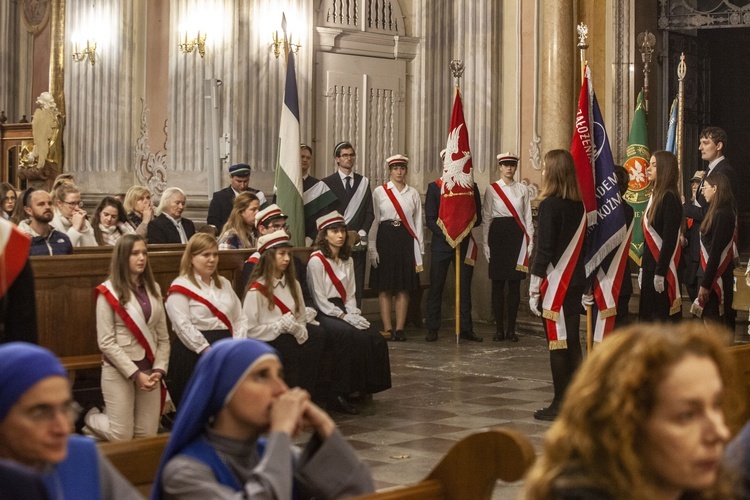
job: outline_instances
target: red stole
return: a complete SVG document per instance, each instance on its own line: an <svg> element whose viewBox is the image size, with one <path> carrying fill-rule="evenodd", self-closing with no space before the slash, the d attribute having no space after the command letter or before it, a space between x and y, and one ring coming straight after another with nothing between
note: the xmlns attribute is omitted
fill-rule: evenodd
<svg viewBox="0 0 750 500"><path fill-rule="evenodd" d="M267 287L261 283L256 281L250 285L249 289L258 290L267 300L269 297L269 293ZM274 294L273 299L274 304L280 309L282 315L288 313L292 312L290 308Z"/></svg>
<svg viewBox="0 0 750 500"><path fill-rule="evenodd" d="M26 265L27 260L31 243L31 239L10 223L3 220L0 224L0 297L4 296L7 291Z"/></svg>
<svg viewBox="0 0 750 500"><path fill-rule="evenodd" d="M669 315L677 314L681 309L681 294L677 267L681 254L681 248L679 242L679 233L678 236L678 241L669 262L669 266L667 274L665 278L670 306ZM647 215L653 198L650 198L642 219L644 239L649 250L656 262L658 262L663 244L662 238L650 224Z"/></svg>
<svg viewBox="0 0 750 500"><path fill-rule="evenodd" d="M181 285L173 285L168 289L167 297L173 293L179 293L197 301L207 307L214 315L218 319L226 326L229 331L233 334L233 327L231 322L226 315L204 297L189 289Z"/></svg>
<svg viewBox="0 0 750 500"><path fill-rule="evenodd" d="M401 204L400 200L401 196L396 190L395 185L390 189L387 182L382 186L402 222L407 230L414 240L414 256L416 272L421 272L423 269L421 253L418 236L417 235L414 226L413 214L407 217Z"/></svg>
<svg viewBox="0 0 750 500"><path fill-rule="evenodd" d="M323 264L326 273L331 280L341 299L346 305L347 296L345 287L341 281L335 273L332 267L325 256L319 251L316 251L311 254L311 258L316 258L320 259Z"/></svg>
<svg viewBox="0 0 750 500"><path fill-rule="evenodd" d="M527 229L514 206L497 182L490 184L498 196L508 209L524 235L524 236L516 266L516 270L524 272L528 272L529 258L527 249L530 239Z"/></svg>

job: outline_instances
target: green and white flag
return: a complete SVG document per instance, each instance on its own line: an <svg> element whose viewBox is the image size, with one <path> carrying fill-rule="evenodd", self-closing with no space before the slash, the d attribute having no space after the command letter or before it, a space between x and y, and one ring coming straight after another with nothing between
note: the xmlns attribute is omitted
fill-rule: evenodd
<svg viewBox="0 0 750 500"><path fill-rule="evenodd" d="M647 115L643 100L643 91L638 95L627 148L627 158L624 166L630 176L628 190L623 198L633 207L635 214L633 232L628 256L640 267L644 248L644 238L641 220L645 210L651 193L652 187L646 175L646 169L650 160L650 156L648 144Z"/></svg>

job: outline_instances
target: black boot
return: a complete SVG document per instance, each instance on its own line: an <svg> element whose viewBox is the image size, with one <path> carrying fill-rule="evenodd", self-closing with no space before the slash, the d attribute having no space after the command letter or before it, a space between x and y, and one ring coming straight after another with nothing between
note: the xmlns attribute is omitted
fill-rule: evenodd
<svg viewBox="0 0 750 500"><path fill-rule="evenodd" d="M493 336L492 340L496 342L504 341L506 338L506 336L504 331L498 330Z"/></svg>

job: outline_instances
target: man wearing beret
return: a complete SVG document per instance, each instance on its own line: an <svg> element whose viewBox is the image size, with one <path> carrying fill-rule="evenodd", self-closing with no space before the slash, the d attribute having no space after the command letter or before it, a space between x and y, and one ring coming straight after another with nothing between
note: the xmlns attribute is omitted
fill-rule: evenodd
<svg viewBox="0 0 750 500"><path fill-rule="evenodd" d="M11 342L0 346L0 458L14 462L37 471L41 476L51 498L68 500L99 499L138 499L142 498L97 449L93 439L71 434L78 407L73 400L67 373L55 355L45 348L22 342Z"/></svg>
<svg viewBox="0 0 750 500"><path fill-rule="evenodd" d="M251 170L249 165L241 163L229 166L230 186L213 193L208 212L207 223L215 226L220 234L224 225L227 221L232 210L235 196L244 191L248 191L256 195L260 202L260 209L267 207L267 201L262 191L250 187L249 182Z"/></svg>

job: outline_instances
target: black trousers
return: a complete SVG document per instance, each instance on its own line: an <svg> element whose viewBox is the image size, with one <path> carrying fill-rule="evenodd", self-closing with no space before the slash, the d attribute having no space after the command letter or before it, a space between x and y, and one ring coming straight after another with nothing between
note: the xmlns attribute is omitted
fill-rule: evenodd
<svg viewBox="0 0 750 500"><path fill-rule="evenodd" d="M355 276L355 282L356 286L355 295L357 307L361 309L363 292L365 285L365 278L367 259L367 251L357 251L351 253L352 257Z"/></svg>
<svg viewBox="0 0 750 500"><path fill-rule="evenodd" d="M437 254L433 253L430 268L430 282L426 310L426 325L428 330L435 331L439 330L441 321L441 315L442 297L448 272L455 260L455 254ZM461 288L460 297L460 332L473 332L471 312L472 311L471 284L474 267L466 264L462 260L460 273ZM461 257L466 253L462 252Z"/></svg>
<svg viewBox="0 0 750 500"><path fill-rule="evenodd" d="M492 306L495 319L497 332L515 332L515 327L517 314L520 304L520 280L492 280ZM507 304L507 329L504 329L504 311ZM508 292L507 297L505 294L505 286L507 282Z"/></svg>
<svg viewBox="0 0 750 500"><path fill-rule="evenodd" d="M582 361L582 352L580 342L580 302L584 287L580 287L570 287L567 291L563 304L564 319L567 333L567 348L550 350L550 360L554 392L553 404L560 404L576 370ZM547 320L544 320L544 329L547 334Z"/></svg>

